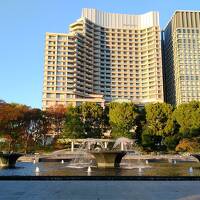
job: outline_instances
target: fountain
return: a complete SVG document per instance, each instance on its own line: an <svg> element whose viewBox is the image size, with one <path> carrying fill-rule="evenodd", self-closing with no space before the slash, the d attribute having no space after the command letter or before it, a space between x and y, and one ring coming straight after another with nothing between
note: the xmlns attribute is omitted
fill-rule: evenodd
<svg viewBox="0 0 200 200"><path fill-rule="evenodd" d="M88 152L89 149L92 148L95 143L94 141L97 141L94 139L86 139L84 142L76 152L75 156L74 157L69 163L66 167L71 168L88 168L88 167L93 165L93 157Z"/></svg>
<svg viewBox="0 0 200 200"><path fill-rule="evenodd" d="M36 167L35 172L37 173L41 172L40 171L39 167Z"/></svg>
<svg viewBox="0 0 200 200"><path fill-rule="evenodd" d="M127 138L118 138L114 144L112 148L113 149L105 148L105 147L102 143L97 140L92 140L91 143L88 141L90 145L89 146L88 153L92 154L95 158L97 163L98 168L113 168L120 167L120 163L122 159L126 154L129 150L129 152L132 150L130 150L133 143L133 140L131 140ZM92 149L91 150L92 144L94 148ZM119 148L116 148L120 146L120 150Z"/></svg>
<svg viewBox="0 0 200 200"><path fill-rule="evenodd" d="M115 141L111 140L108 145L108 141L104 142L106 141L99 139L87 138L89 139L85 139L83 143L78 150L74 159L67 166L67 167L76 168L83 168L91 166L95 167L94 166L95 162L93 161L96 161L96 166L99 168L113 168L120 167L120 163L123 157L124 156L125 156L127 152L130 152L132 147L133 142L134 141L127 138L120 138Z"/></svg>
<svg viewBox="0 0 200 200"><path fill-rule="evenodd" d="M65 166L68 168L85 168L89 169L89 167L108 168L118 168L120 167L124 169L144 168L149 168L150 166L148 164L148 160L146 160L146 164L142 163L144 162L137 163L134 159L134 163L129 163L130 159L125 159L123 159L126 154L128 158L134 153L134 155L139 154L135 149L133 151L133 148L134 140L122 137L115 140L105 140L89 138L84 140L82 144L76 152L74 157L70 163ZM121 163L122 159L124 163Z"/></svg>
<svg viewBox="0 0 200 200"><path fill-rule="evenodd" d="M88 173L92 173L90 172L92 171L90 165L87 170Z"/></svg>
<svg viewBox="0 0 200 200"><path fill-rule="evenodd" d="M173 164L176 164L178 162L175 160L174 159Z"/></svg>
<svg viewBox="0 0 200 200"><path fill-rule="evenodd" d="M122 152L123 151L127 151L132 149L132 146L134 141L130 139L123 137L121 137L116 140L114 146L113 144L113 149L116 149L119 145L120 147Z"/></svg>
<svg viewBox="0 0 200 200"><path fill-rule="evenodd" d="M98 167L101 168L111 168L120 167L120 163L123 157L124 156L125 156L127 152L125 151L104 151L106 150L102 151L94 152L96 151L90 151L91 154L95 157L97 164Z"/></svg>
<svg viewBox="0 0 200 200"><path fill-rule="evenodd" d="M15 167L16 162L19 157L23 155L24 154L18 153L6 153L0 152L0 167Z"/></svg>
<svg viewBox="0 0 200 200"><path fill-rule="evenodd" d="M142 172L142 168L140 166L138 169L139 173L141 173Z"/></svg>
<svg viewBox="0 0 200 200"><path fill-rule="evenodd" d="M200 162L200 154L198 153L194 154L189 154L194 157Z"/></svg>

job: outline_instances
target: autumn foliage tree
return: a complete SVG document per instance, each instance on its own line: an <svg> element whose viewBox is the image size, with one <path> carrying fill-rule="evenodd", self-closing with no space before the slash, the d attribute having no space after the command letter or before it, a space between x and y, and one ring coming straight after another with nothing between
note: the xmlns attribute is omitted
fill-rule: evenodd
<svg viewBox="0 0 200 200"><path fill-rule="evenodd" d="M36 144L44 146L47 140L48 133L49 127L48 121L45 112L39 109L30 109L25 113L24 117L23 128L23 132L21 135L22 138L24 142L24 152L27 152L29 145L31 145L31 142L34 146Z"/></svg>
<svg viewBox="0 0 200 200"><path fill-rule="evenodd" d="M62 132L65 120L66 113L67 111L67 107L65 107L65 106L61 104L57 104L57 105L52 106L47 109L45 113L46 113L47 118L49 126L49 133L53 135L60 135Z"/></svg>
<svg viewBox="0 0 200 200"><path fill-rule="evenodd" d="M200 138L194 138L188 139L190 138L185 138L181 140L180 140L179 144L176 147L176 151L181 152L188 152L192 153L199 152L200 150Z"/></svg>
<svg viewBox="0 0 200 200"><path fill-rule="evenodd" d="M4 140L8 141L7 150L10 151L15 151L19 149L26 153L29 149L39 145L45 145L47 140L47 136L52 132L52 128L55 133L60 133L62 128L62 120L65 113L61 107L52 108L48 112L37 109L33 109L27 106L18 104L9 104L4 102L0 104L0 130L1 136Z"/></svg>
<svg viewBox="0 0 200 200"><path fill-rule="evenodd" d="M24 105L15 104L11 104L3 103L4 104L0 104L0 132L2 137L7 138L8 142L9 140L9 145L8 150L14 150L16 145L16 144L21 142L22 138L21 136L23 135L24 131L23 127L25 119L25 114L29 109L30 108Z"/></svg>

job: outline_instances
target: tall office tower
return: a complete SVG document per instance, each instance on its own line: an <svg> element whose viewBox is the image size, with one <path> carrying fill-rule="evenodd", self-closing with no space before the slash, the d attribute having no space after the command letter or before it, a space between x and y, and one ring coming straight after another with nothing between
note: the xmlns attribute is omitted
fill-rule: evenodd
<svg viewBox="0 0 200 200"><path fill-rule="evenodd" d="M54 33L46 33L45 59L43 97L43 109L56 103L61 103L66 105L70 103L77 105L82 102L89 101L103 103L118 99L123 100L129 100L137 103L141 103L163 101L162 57L161 54L161 37L159 23L159 17L157 12L151 12L141 15L114 14L102 12L95 9L83 9L81 18L74 23L70 25L70 31L68 34Z"/></svg>
<svg viewBox="0 0 200 200"><path fill-rule="evenodd" d="M200 100L200 12L190 11L176 11L166 27L164 31L164 66L166 99L168 103L174 104L178 104L189 101L194 100Z"/></svg>

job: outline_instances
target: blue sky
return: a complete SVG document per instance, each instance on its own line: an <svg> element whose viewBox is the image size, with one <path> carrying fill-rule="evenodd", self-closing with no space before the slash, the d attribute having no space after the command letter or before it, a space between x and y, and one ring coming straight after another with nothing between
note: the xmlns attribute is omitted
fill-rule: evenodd
<svg viewBox="0 0 200 200"><path fill-rule="evenodd" d="M150 11L160 11L160 24L162 29L169 20L175 10L200 10L200 0L72 0L74 1L66 0L0 0L0 98L8 102L13 102L25 104L34 107L41 108L43 73L44 44L45 32L64 32L68 31L68 25L80 17L82 8L86 7L91 8L96 8L105 11L110 12L134 14L141 14Z"/></svg>

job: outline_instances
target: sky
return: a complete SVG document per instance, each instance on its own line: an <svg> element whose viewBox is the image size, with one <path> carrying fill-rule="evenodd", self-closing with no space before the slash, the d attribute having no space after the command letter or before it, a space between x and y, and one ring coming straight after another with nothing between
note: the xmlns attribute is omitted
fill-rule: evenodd
<svg viewBox="0 0 200 200"><path fill-rule="evenodd" d="M175 10L200 10L200 0L0 0L0 99L10 103L13 102L27 105L32 107L41 108L42 104L43 67L44 65L44 55L45 33L48 32L62 32L66 33L68 30L69 24L75 22L81 15L81 8L95 8L107 12L134 14L142 14L151 11L158 11L160 14L160 25L163 29L171 17Z"/></svg>

